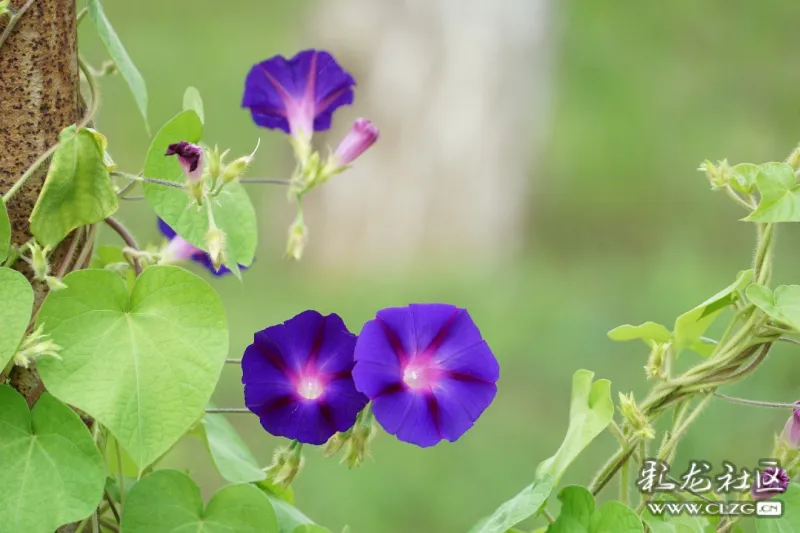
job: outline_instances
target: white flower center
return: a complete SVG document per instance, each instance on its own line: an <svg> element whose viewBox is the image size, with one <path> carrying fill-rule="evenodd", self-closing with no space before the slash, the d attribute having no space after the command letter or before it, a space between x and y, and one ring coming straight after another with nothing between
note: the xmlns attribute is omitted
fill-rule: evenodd
<svg viewBox="0 0 800 533"><path fill-rule="evenodd" d="M297 390L299 395L306 399L311 400L317 399L323 392L323 387L319 380L315 378L303 378L298 385Z"/></svg>
<svg viewBox="0 0 800 533"><path fill-rule="evenodd" d="M404 371L403 376L403 382L409 387L413 389L417 389L425 386L425 380L423 374L422 368L407 367Z"/></svg>

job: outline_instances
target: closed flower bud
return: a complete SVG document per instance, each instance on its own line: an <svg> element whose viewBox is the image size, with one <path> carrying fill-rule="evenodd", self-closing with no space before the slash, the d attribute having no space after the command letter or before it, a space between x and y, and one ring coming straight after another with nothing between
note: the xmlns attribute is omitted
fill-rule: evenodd
<svg viewBox="0 0 800 533"><path fill-rule="evenodd" d="M781 438L787 445L790 449L795 450L800 449L800 401L794 403L799 407L794 409L792 415L787 422L783 432Z"/></svg>
<svg viewBox="0 0 800 533"><path fill-rule="evenodd" d="M379 130L367 119L359 118L355 122L351 129L344 138L329 159L320 173L319 180L321 184L333 175L343 171L377 141L379 137Z"/></svg>
<svg viewBox="0 0 800 533"><path fill-rule="evenodd" d="M42 248L37 242L33 241L27 245L31 255L30 259L25 259L30 265L34 274L34 279L41 281L45 281L49 274L50 270L49 264L47 256L51 250L49 246Z"/></svg>
<svg viewBox="0 0 800 533"><path fill-rule="evenodd" d="M769 467L757 473L756 481L751 488L751 496L757 501L768 499L778 494L784 493L787 489L791 480L784 469L777 467Z"/></svg>
<svg viewBox="0 0 800 533"><path fill-rule="evenodd" d="M634 433L644 439L652 439L656 436L653 429L650 425L646 417L636 404L633 393L628 396L621 393L619 395L619 410L620 412L633 429Z"/></svg>
<svg viewBox="0 0 800 533"><path fill-rule="evenodd" d="M221 266L227 262L225 250L226 250L226 237L223 231L216 227L211 227L208 231L206 237L206 243L211 261L215 269L219 270Z"/></svg>
<svg viewBox="0 0 800 533"><path fill-rule="evenodd" d="M654 378L663 379L665 376L664 369L667 350L669 349L669 344L656 344L652 350L646 366L645 367L645 371L648 378Z"/></svg>
<svg viewBox="0 0 800 533"><path fill-rule="evenodd" d="M302 216L298 216L298 217L289 229L288 242L287 241L286 257L290 259L299 260L301 259L308 237L308 231L303 221Z"/></svg>
<svg viewBox="0 0 800 533"><path fill-rule="evenodd" d="M705 173L711 185L713 190L724 188L727 184L730 176L729 172L730 168L727 160L720 161L717 165L712 164L708 159L697 169Z"/></svg>
<svg viewBox="0 0 800 533"><path fill-rule="evenodd" d="M267 475L267 479L276 485L282 488L287 488L292 482L303 466L304 460L301 454L302 444L295 442L288 447L280 448L275 452L272 463L265 471Z"/></svg>
<svg viewBox="0 0 800 533"><path fill-rule="evenodd" d="M223 160L225 154L220 154L219 150L216 145L213 150L206 153L207 165L209 176L213 179L211 180L216 180L220 175L222 163L222 158Z"/></svg>
<svg viewBox="0 0 800 533"><path fill-rule="evenodd" d="M786 162L796 171L800 170L800 145L798 145L790 155Z"/></svg>
<svg viewBox="0 0 800 533"><path fill-rule="evenodd" d="M342 460L350 468L358 467L362 464L365 458L369 457L369 445L376 435L376 429L371 420L356 425L353 429L349 438L346 443L344 456Z"/></svg>
<svg viewBox="0 0 800 533"><path fill-rule="evenodd" d="M241 157L235 160L225 168L223 175L223 183L226 184L235 180L242 176L248 169L260 144L260 138L254 150L250 155Z"/></svg>
<svg viewBox="0 0 800 533"><path fill-rule="evenodd" d="M63 283L60 279L53 276L48 275L45 279L46 282L50 291L54 292L68 288L67 285Z"/></svg>
<svg viewBox="0 0 800 533"><path fill-rule="evenodd" d="M59 353L61 347L55 344L47 335L43 333L43 326L41 326L25 338L14 356L14 363L18 366L28 368L32 362L42 357L51 357L61 360Z"/></svg>
<svg viewBox="0 0 800 533"><path fill-rule="evenodd" d="M339 453L344 446L350 436L351 430L335 433L326 443L323 448L323 453L326 458L329 458Z"/></svg>

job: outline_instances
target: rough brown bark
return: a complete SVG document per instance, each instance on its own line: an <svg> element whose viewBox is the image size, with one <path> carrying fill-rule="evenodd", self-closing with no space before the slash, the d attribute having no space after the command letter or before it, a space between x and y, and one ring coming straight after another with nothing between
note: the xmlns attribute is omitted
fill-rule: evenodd
<svg viewBox="0 0 800 533"><path fill-rule="evenodd" d="M0 49L0 194L6 192L41 154L57 142L59 131L80 119L81 110L77 45L75 0L34 0ZM28 220L45 179L46 163L9 202L7 208L12 227L12 243L18 247L30 239ZM11 376L11 384L21 392L31 404L41 391L41 384L35 371L15 368ZM47 286L43 282L33 281L37 310L47 292ZM70 239L66 239L64 243L51 257L51 264L58 265L63 261ZM32 273L23 261L17 261L14 267L31 279ZM12 0L11 7L16 11L24 5L26 0ZM8 23L9 16L0 19L0 34Z"/></svg>

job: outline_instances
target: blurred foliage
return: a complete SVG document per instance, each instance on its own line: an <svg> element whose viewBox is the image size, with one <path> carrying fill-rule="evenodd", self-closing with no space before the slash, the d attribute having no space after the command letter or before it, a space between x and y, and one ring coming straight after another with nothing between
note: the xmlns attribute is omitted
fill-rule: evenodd
<svg viewBox="0 0 800 533"><path fill-rule="evenodd" d="M456 443L422 450L379 435L370 461L353 472L312 450L296 483L297 505L312 518L336 532L349 523L354 533L461 532L531 481L536 465L556 450L566 431L571 376L580 367L612 380L614 390L643 392L647 349L637 343L615 344L605 334L619 324L651 320L667 324L726 285L750 264L753 230L727 198L713 194L697 166L703 159L759 162L784 159L800 139L797 89L800 71L793 67L800 48L795 29L800 4L790 1L658 2L568 0L557 4L558 53L555 109L545 157L534 162L529 255L496 272L476 271L463 264L423 265L391 277L380 272L358 277L284 262L280 257L290 216L280 189L251 188L263 228L258 258L241 285L232 277L213 282L223 295L231 324L232 356L240 354L256 331L308 308L340 313L355 331L381 307L436 300L468 307L502 363L499 397L473 430ZM185 87L195 85L205 99L207 142L245 154L259 135L264 140L251 175L277 177L291 170L287 144L280 135L256 128L239 105L244 77L251 64L277 53L290 53L314 40L303 33L303 15L314 3L243 0L227 3L204 0L144 0L137 2L106 2L106 12L147 82L151 99L150 120L154 130L179 111ZM783 426L785 413L714 403L681 446L678 459L726 459L747 467L771 452L773 435ZM120 169L140 171L149 143L133 99L120 78L100 81L105 102L97 122ZM757 376L727 393L783 402L800 397L795 349L780 346ZM207 498L223 484L200 441L188 439L164 463L194 470ZM603 434L568 472L561 484L585 482L613 447L613 438ZM785 230L779 240L776 282L798 282L797 231ZM279 441L263 433L254 416L231 417L264 465ZM148 207L129 202L120 214L144 241L157 242L154 219ZM228 366L214 402L222 406L242 405L239 369ZM89 27L81 29L81 46L95 65L106 56Z"/></svg>

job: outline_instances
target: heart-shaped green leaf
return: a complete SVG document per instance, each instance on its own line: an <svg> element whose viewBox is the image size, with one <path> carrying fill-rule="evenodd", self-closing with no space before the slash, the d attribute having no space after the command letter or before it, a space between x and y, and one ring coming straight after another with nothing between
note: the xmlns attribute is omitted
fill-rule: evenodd
<svg viewBox="0 0 800 533"><path fill-rule="evenodd" d="M8 386L0 385L0 487L0 532L51 533L62 525L83 519L94 511L102 498L106 477L102 457L95 445L89 430L72 410L46 392L41 396L31 412L22 396Z"/></svg>
<svg viewBox="0 0 800 533"><path fill-rule="evenodd" d="M210 201L216 225L224 232L230 262L246 266L252 265L257 243L257 220L254 206L243 186L237 182L227 185L220 195ZM206 206L200 207L193 204L186 192L182 189L144 182L143 189L147 200L158 215L182 237L197 248L208 251L206 238L209 227L209 220ZM198 143L202 135L202 124L196 112L191 109L178 114L157 133L149 149L144 168L144 176L183 184L185 180L176 157L164 155L169 145L182 141ZM228 265L235 268L235 264Z"/></svg>
<svg viewBox="0 0 800 533"><path fill-rule="evenodd" d="M614 415L614 406L610 393L611 382L607 380L599 380L592 383L594 373L587 370L579 370L574 375L573 380L570 413L570 420L566 436L561 446L555 455L539 465L537 472L537 477L548 475L554 477L557 484L567 468L583 449L608 426Z"/></svg>
<svg viewBox="0 0 800 533"><path fill-rule="evenodd" d="M514 526L537 513L549 497L555 484L555 480L551 476L547 476L538 479L518 493L517 495L503 503L491 516L482 520L471 529L469 533L505 533Z"/></svg>
<svg viewBox="0 0 800 533"><path fill-rule="evenodd" d="M694 349L702 354L700 342L702 336L721 312L725 308L733 303L737 296L737 292L743 289L752 279L755 272L751 269L739 272L734 282L691 310L681 315L676 319L673 334L673 343L678 352L683 349Z"/></svg>
<svg viewBox="0 0 800 533"><path fill-rule="evenodd" d="M751 194L756 185L756 182L759 171L758 165L746 163L736 165L730 169L730 174L733 179L729 183L733 188L746 194Z"/></svg>
<svg viewBox="0 0 800 533"><path fill-rule="evenodd" d="M252 485L230 485L217 492L204 509L199 487L184 473L171 470L159 470L142 479L130 491L122 515L121 530L128 533L278 533L278 527L276 517L269 500L265 494Z"/></svg>
<svg viewBox="0 0 800 533"><path fill-rule="evenodd" d="M198 89L190 86L185 91L183 99L183 110L194 110L203 124L204 122L204 107L202 99Z"/></svg>
<svg viewBox="0 0 800 533"><path fill-rule="evenodd" d="M265 472L261 469L250 450L223 414L206 413L202 421L202 434L214 462L221 476L231 483L246 483L264 480L266 476Z"/></svg>
<svg viewBox="0 0 800 533"><path fill-rule="evenodd" d="M48 295L39 313L37 321L61 348L61 361L50 358L39 361L38 368L47 389L63 401L84 410L107 427L140 468L145 468L171 447L200 418L220 375L228 349L228 332L223 306L216 292L202 279L183 269L172 266L155 266L147 269L139 277L129 294L125 281L115 273L105 270L87 270L74 272L63 278L68 288Z"/></svg>
<svg viewBox="0 0 800 533"><path fill-rule="evenodd" d="M289 494L290 498L285 498L286 494L281 495L276 491L284 489L277 489L268 482L260 482L255 484L267 495L271 502L276 514L279 526L279 533L298 533L304 527L320 528L322 532L329 533L328 530L317 525L312 520L299 510L293 506L293 495ZM313 529L308 532L317 533Z"/></svg>
<svg viewBox="0 0 800 533"><path fill-rule="evenodd" d="M0 266L0 324L2 324L2 334L0 334L0 369L6 365L15 354L26 332L31 316L34 298L33 290L27 279L19 272Z"/></svg>
<svg viewBox="0 0 800 533"><path fill-rule="evenodd" d="M787 325L800 332L800 286L796 285L788 286L784 285L777 287L773 293L767 286L753 284L747 287L746 296L753 304L757 306L765 313L777 321Z"/></svg>
<svg viewBox="0 0 800 533"><path fill-rule="evenodd" d="M668 515L654 515L647 510L642 515L642 519L650 529L652 533L704 533L712 526L706 517L681 515L676 516ZM714 527L711 531L717 531Z"/></svg>
<svg viewBox="0 0 800 533"><path fill-rule="evenodd" d="M145 81L128 54L104 12L100 0L89 0L87 5L89 17L96 29L97 33L122 76L127 83L132 92L138 108L145 122L146 132L150 134L148 118L148 96Z"/></svg>
<svg viewBox="0 0 800 533"><path fill-rule="evenodd" d="M658 344L663 344L670 340L671 333L666 327L660 324L652 322L646 322L637 326L627 324L619 326L608 332L608 337L613 340L618 341L627 341L639 339L646 343L651 348Z"/></svg>
<svg viewBox="0 0 800 533"><path fill-rule="evenodd" d="M756 179L756 184L761 195L761 200L756 210L743 220L757 222L795 222L800 221L800 188L795 177L793 169L786 163L774 163L761 164Z"/></svg>
<svg viewBox="0 0 800 533"><path fill-rule="evenodd" d="M608 502L599 508L595 508L594 498L587 489L577 486L569 486L560 491L558 498L562 504L561 512L557 520L548 527L547 533L643 533L643 524L634 511L623 504L615 501Z"/></svg>
<svg viewBox="0 0 800 533"><path fill-rule="evenodd" d="M782 502L783 514L779 517L764 517L756 520L758 533L800 533L800 484L795 483L791 483L784 494L776 496L769 501L776 500Z"/></svg>
<svg viewBox="0 0 800 533"><path fill-rule="evenodd" d="M11 228L9 219L5 205L0 198L0 263L7 259L10 249Z"/></svg>
<svg viewBox="0 0 800 533"><path fill-rule="evenodd" d="M59 138L59 146L53 157L44 185L30 218L30 228L38 243L44 246L48 245L54 247L72 231L79 227L99 222L112 215L118 208L117 196L110 179L108 170L104 162L105 140L100 134L85 128L76 131L76 126L72 125L62 131Z"/></svg>

